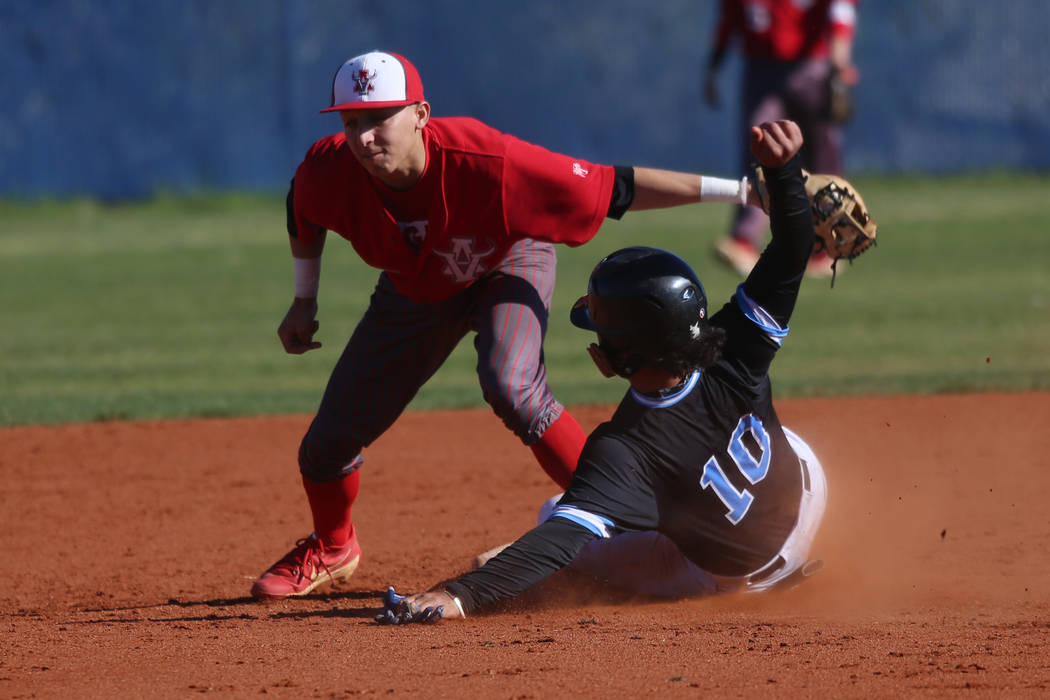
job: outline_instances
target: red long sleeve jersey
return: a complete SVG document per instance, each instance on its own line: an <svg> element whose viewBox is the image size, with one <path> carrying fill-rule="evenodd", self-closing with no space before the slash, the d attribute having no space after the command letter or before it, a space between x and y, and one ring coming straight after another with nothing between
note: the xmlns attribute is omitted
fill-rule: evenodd
<svg viewBox="0 0 1050 700"><path fill-rule="evenodd" d="M432 118L423 131L428 163L420 180L410 191L394 193L369 175L356 161L341 132L324 138L312 145L296 173L293 185L295 235L307 242L322 230L331 230L346 238L367 264L386 271L399 291L417 302L437 302L454 295L497 266L516 240L531 238L574 246L587 242L599 229L608 211L614 180L614 168L558 154L497 131L471 118Z"/></svg>
<svg viewBox="0 0 1050 700"><path fill-rule="evenodd" d="M855 29L856 13L856 0L722 0L720 21L715 34L715 50L721 52L727 47L734 34L740 34L743 54L752 58L792 61L827 57L831 36L852 37Z"/></svg>

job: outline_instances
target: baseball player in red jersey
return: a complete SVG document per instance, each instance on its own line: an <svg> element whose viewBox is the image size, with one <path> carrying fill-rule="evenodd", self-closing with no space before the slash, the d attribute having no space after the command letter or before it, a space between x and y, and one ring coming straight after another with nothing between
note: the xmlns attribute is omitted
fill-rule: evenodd
<svg viewBox="0 0 1050 700"><path fill-rule="evenodd" d="M738 36L744 61L740 117L744 134L750 125L787 118L797 122L806 138L802 153L803 166L813 172L842 174L842 129L829 110L831 84L855 85L859 76L852 60L852 45L856 27L857 0L721 0L721 11L705 78L705 99L713 108L719 105L717 74L733 38ZM738 208L729 237L716 243L715 255L745 276L755 264L768 228L768 217L757 207ZM812 257L806 273L816 278L832 275L830 258L822 251ZM741 143L742 167L747 170L752 159L746 141Z"/></svg>
<svg viewBox="0 0 1050 700"><path fill-rule="evenodd" d="M320 262L328 230L347 239L363 260L382 271L367 309L334 368L317 413L299 447L299 466L315 530L260 576L251 589L256 598L277 598L306 594L324 582L350 577L360 560L361 551L350 512L358 493L362 451L387 429L468 332L476 333L477 369L484 398L503 421L530 448L546 473L563 488L567 487L586 439L579 424L550 393L541 350L555 281L555 244L581 245L593 237L606 217L619 218L626 211L707 201L754 202L749 182L652 169L601 165L544 150L468 118L433 118L417 70L403 55L374 51L345 61L333 79L331 105L321 112L337 112L344 129L314 143L297 169L288 197L288 229L295 270L295 297L277 332L287 352L298 354L320 347L316 340Z"/></svg>

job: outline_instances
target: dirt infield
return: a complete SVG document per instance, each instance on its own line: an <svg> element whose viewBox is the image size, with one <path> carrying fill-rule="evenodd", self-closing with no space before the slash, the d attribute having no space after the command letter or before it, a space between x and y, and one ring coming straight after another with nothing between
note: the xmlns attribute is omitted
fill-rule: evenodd
<svg viewBox="0 0 1050 700"><path fill-rule="evenodd" d="M526 450L486 411L406 414L367 454L355 514L365 558L352 581L304 599L262 605L245 597L252 579L311 528L293 457L308 417L101 424L0 429L3 576L0 591L0 697L166 697L195 695L305 697L386 696L481 698L745 696L756 692L805 697L984 696L1042 696L1050 690L1050 394L781 401L781 419L807 439L824 462L829 482L829 508L814 554L826 560L826 570L791 592L685 601L632 600L563 572L529 593L525 601L500 612L426 627L385 628L371 622L386 584L414 591L466 569L473 555L524 532L553 488ZM609 415L609 407L574 410L586 430Z"/></svg>

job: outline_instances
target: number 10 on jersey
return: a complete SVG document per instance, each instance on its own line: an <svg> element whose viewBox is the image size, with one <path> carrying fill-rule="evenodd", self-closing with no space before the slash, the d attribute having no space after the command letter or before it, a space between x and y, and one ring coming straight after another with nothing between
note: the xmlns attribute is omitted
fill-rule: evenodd
<svg viewBox="0 0 1050 700"><path fill-rule="evenodd" d="M760 418L751 413L740 418L731 438L727 451L737 468L752 485L756 484L768 475L770 460L770 438ZM737 490L730 481L713 455L704 465L700 481L701 488L711 488L729 511L724 516L734 525L738 524L747 514L755 497L747 489ZM746 434L751 435L757 445L759 454L757 459L743 442Z"/></svg>

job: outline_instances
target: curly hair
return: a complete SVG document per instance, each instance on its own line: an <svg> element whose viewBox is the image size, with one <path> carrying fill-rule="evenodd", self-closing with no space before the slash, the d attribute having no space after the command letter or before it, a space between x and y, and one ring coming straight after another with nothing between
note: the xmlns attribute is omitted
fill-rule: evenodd
<svg viewBox="0 0 1050 700"><path fill-rule="evenodd" d="M647 363L676 376L685 376L697 369L704 369L715 363L718 359L727 336L726 331L721 327L704 324L699 337L684 344L671 344L661 356L648 361Z"/></svg>
<svg viewBox="0 0 1050 700"><path fill-rule="evenodd" d="M686 376L696 369L705 369L717 361L727 337L726 330L720 327L703 324L699 337L691 338L685 342L672 337L667 338L662 351L653 357L618 350L615 343L610 343L607 338L599 338L599 343L609 359L611 367L621 376L628 377L632 375L643 366L650 366L680 377Z"/></svg>

